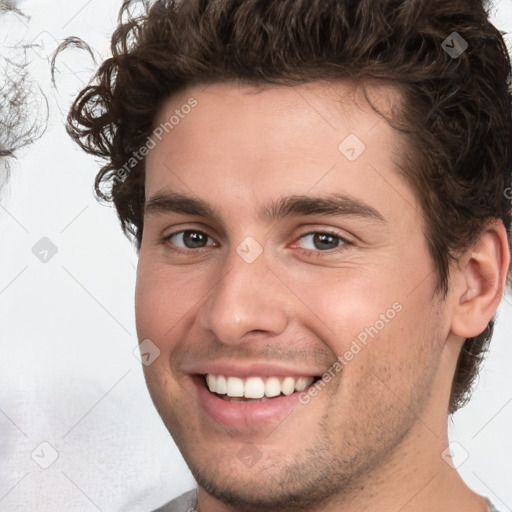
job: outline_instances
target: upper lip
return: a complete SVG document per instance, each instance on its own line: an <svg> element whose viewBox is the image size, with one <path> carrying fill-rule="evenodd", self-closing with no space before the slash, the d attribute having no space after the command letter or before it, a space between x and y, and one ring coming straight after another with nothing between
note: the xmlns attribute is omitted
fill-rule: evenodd
<svg viewBox="0 0 512 512"><path fill-rule="evenodd" d="M292 368L277 364L261 363L244 363L232 361L219 362L210 362L187 368L186 373L204 375L210 374L217 375L230 376L242 378L255 377L285 377L289 376L294 377L317 377L323 374L325 370L314 370L296 367Z"/></svg>

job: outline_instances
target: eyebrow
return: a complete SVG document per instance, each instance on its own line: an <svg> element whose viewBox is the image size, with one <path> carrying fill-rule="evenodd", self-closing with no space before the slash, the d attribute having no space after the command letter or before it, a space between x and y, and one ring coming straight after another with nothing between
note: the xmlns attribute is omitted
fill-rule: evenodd
<svg viewBox="0 0 512 512"><path fill-rule="evenodd" d="M386 223L385 217L373 207L353 197L342 194L330 194L326 196L316 197L292 195L277 199L263 209L261 216L272 222L291 216L308 216L315 215L336 216L340 215L356 217L378 221L382 223ZM205 201L179 193L166 192L156 194L147 200L144 207L144 215L148 216L169 213L185 214L220 220L221 216L219 212Z"/></svg>

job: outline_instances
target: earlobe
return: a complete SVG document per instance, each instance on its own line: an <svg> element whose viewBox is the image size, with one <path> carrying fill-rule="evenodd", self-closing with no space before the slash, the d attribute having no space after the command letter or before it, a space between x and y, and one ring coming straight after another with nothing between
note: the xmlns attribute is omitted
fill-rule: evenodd
<svg viewBox="0 0 512 512"><path fill-rule="evenodd" d="M510 250L506 230L501 220L497 220L490 223L479 238L464 254L459 260L459 265L455 271L456 275L454 282L453 296L454 300L451 332L455 335L464 338L469 338L477 336L484 331L499 305L503 296L506 284L510 260Z"/></svg>

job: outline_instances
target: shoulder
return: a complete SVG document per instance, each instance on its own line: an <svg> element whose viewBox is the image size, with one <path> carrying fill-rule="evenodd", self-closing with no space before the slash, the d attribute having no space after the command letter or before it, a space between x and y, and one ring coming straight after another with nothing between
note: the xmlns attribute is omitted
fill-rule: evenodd
<svg viewBox="0 0 512 512"><path fill-rule="evenodd" d="M195 509L197 499L196 490L192 490L186 493L185 493L159 508L152 512L193 512Z"/></svg>

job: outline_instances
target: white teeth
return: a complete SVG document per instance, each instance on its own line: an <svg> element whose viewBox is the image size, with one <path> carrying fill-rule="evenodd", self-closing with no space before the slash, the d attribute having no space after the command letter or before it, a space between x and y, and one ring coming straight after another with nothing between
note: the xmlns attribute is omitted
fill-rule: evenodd
<svg viewBox="0 0 512 512"><path fill-rule="evenodd" d="M259 399L263 397L265 393L265 384L261 378L256 377L252 377L247 379L244 386L244 396L247 398Z"/></svg>
<svg viewBox="0 0 512 512"><path fill-rule="evenodd" d="M281 390L284 395L288 395L292 394L295 390L295 379L292 377L286 377L281 384Z"/></svg>
<svg viewBox="0 0 512 512"><path fill-rule="evenodd" d="M227 381L225 377L221 375L222 376L217 376L216 379L215 392L219 394L226 394L227 392Z"/></svg>
<svg viewBox="0 0 512 512"><path fill-rule="evenodd" d="M233 377L229 377L227 380L227 387L226 394L231 397L244 397L244 384L241 378Z"/></svg>
<svg viewBox="0 0 512 512"><path fill-rule="evenodd" d="M312 383L314 379L306 377L300 377L302 378L298 378L295 382L295 391L302 391Z"/></svg>
<svg viewBox="0 0 512 512"><path fill-rule="evenodd" d="M281 394L281 386L279 381L276 377L272 377L268 379L267 380L265 384L265 393L266 397L273 397L277 396Z"/></svg>
<svg viewBox="0 0 512 512"><path fill-rule="evenodd" d="M208 387L211 392L217 392L216 382L217 380L213 375L209 374L208 374L206 378L207 384Z"/></svg>
<svg viewBox="0 0 512 512"><path fill-rule="evenodd" d="M290 395L296 391L301 391L313 383L314 379L311 377L303 377L295 378L290 376L280 380L276 377L265 378L257 377L249 377L245 381L237 377L226 377L222 375L207 374L206 381L208 387L211 392L235 398L260 399L264 401L268 398L276 397L281 394Z"/></svg>

